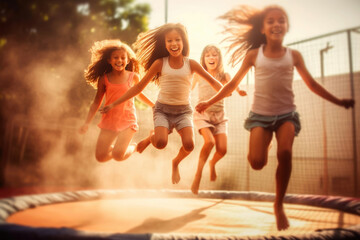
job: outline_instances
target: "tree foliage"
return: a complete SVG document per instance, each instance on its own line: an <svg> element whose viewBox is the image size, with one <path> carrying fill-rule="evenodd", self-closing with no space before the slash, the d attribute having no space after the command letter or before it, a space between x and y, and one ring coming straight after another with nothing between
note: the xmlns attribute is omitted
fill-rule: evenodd
<svg viewBox="0 0 360 240"><path fill-rule="evenodd" d="M69 112L79 112L84 104L88 105L93 95L84 84L83 72L90 60L90 55L88 51L94 41L117 38L130 45L135 41L138 34L146 30L148 25L148 17L151 7L147 4L138 4L132 0L0 0L0 103L4 111L15 113L28 114L30 108L34 105L35 97L42 93L37 92L39 85L45 85L39 79L56 84L64 83L73 85L68 92L61 94L67 94L73 105L66 109L58 109L58 111ZM43 97L46 102L46 98L51 93L52 89L48 89L48 93ZM73 80L69 84L69 77Z"/></svg>
<svg viewBox="0 0 360 240"><path fill-rule="evenodd" d="M0 36L2 40L2 48L8 44L17 43L15 44L23 43L30 44L32 48L38 48L42 50L52 50L63 47L68 44L79 45L104 38L118 38L130 44L134 41L138 33L146 30L148 22L147 21L150 8L148 4L134 4L134 0L5 0L1 0L0 5L0 12L1 16L0 27Z"/></svg>
<svg viewBox="0 0 360 240"><path fill-rule="evenodd" d="M15 115L24 115L26 120L35 116L51 121L50 116L59 119L66 117L77 117L83 120L94 94L94 89L86 85L83 73L90 60L89 50L94 41L106 39L119 39L131 46L140 32L147 30L150 8L149 4L138 4L133 0L0 0L0 135L4 137L5 125ZM0 156L1 154L4 138L0 139Z"/></svg>

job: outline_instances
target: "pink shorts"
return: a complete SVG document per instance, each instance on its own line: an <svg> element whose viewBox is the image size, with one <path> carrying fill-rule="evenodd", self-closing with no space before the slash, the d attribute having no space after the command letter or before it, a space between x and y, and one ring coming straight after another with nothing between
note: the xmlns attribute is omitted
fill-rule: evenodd
<svg viewBox="0 0 360 240"><path fill-rule="evenodd" d="M194 123L195 127L199 130L203 128L210 128L213 134L213 135L222 134L227 134L227 124L228 120L225 116L225 112L224 111L214 112L208 112L206 111L202 113L195 111L194 114L193 119L194 117Z"/></svg>

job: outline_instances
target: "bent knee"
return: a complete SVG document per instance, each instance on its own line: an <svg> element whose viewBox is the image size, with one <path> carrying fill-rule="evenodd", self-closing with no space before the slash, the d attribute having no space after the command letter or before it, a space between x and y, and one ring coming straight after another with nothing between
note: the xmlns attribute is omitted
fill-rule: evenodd
<svg viewBox="0 0 360 240"><path fill-rule="evenodd" d="M248 157L248 160L251 166L254 170L260 170L265 166L267 161L266 162L266 158L260 158Z"/></svg>
<svg viewBox="0 0 360 240"><path fill-rule="evenodd" d="M210 150L214 147L215 143L216 142L210 141L206 142L205 142L203 146L204 149Z"/></svg>
<svg viewBox="0 0 360 240"><path fill-rule="evenodd" d="M160 139L158 140L153 143L154 147L158 149L162 149L166 147L167 143L167 141L162 139Z"/></svg>
<svg viewBox="0 0 360 240"><path fill-rule="evenodd" d="M194 142L192 141L187 142L183 143L184 150L188 152L189 152L193 151L194 147Z"/></svg>
<svg viewBox="0 0 360 240"><path fill-rule="evenodd" d="M106 162L108 159L108 154L97 153L96 155L95 153L96 160L99 162Z"/></svg>
<svg viewBox="0 0 360 240"><path fill-rule="evenodd" d="M226 155L227 151L227 148L225 147L221 147L223 148L217 148L217 151L216 151L218 154L219 155L222 157Z"/></svg>
<svg viewBox="0 0 360 240"><path fill-rule="evenodd" d="M126 152L124 151L113 151L112 154L113 159L117 161L121 161L125 159L124 156L125 158L125 154Z"/></svg>

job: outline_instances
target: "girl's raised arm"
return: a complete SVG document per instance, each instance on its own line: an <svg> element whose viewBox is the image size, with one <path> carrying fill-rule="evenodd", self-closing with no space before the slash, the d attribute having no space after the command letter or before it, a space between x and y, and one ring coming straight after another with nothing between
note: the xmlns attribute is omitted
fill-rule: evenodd
<svg viewBox="0 0 360 240"><path fill-rule="evenodd" d="M209 74L199 63L194 60L190 60L190 66L192 71L197 74L204 79L210 83L214 89L218 91L222 88L222 84L216 79Z"/></svg>
<svg viewBox="0 0 360 240"><path fill-rule="evenodd" d="M202 112L206 110L209 106L226 97L234 91L246 74L250 68L254 65L255 59L257 55L257 51L256 50L252 50L248 52L248 53L245 57L243 62L239 70L236 74L231 81L224 85L224 87L215 95L207 101L199 103L196 107L197 112Z"/></svg>
<svg viewBox="0 0 360 240"><path fill-rule="evenodd" d="M354 103L354 99L340 99L336 97L329 92L322 86L317 82L314 79L308 71L305 65L305 63L301 54L301 53L296 50L292 50L293 57L294 61L294 64L298 72L304 81L311 91L312 91L321 97L337 105L338 105L342 106L346 108L353 107Z"/></svg>
<svg viewBox="0 0 360 240"><path fill-rule="evenodd" d="M145 75L138 84L137 84L132 87L123 95L122 96L112 103L106 106L101 109L100 110L101 113L105 113L107 112L115 106L124 102L139 94L148 84L157 73L161 72L162 63L162 59L157 59L151 66Z"/></svg>
<svg viewBox="0 0 360 240"><path fill-rule="evenodd" d="M141 92L141 93L138 94L137 97L146 104L151 107L155 106L154 105L154 104L146 95ZM136 74L134 75L134 79L133 79L135 84L138 84L139 82L139 76L140 75Z"/></svg>
<svg viewBox="0 0 360 240"><path fill-rule="evenodd" d="M193 90L196 86L196 85L199 81L199 75L195 73L193 78L191 90Z"/></svg>
<svg viewBox="0 0 360 240"><path fill-rule="evenodd" d="M236 91L237 91L240 96L246 96L247 94L247 92L245 91L240 89L238 85L235 90ZM230 75L227 73L225 75L225 80L222 82L224 85L230 81L231 79Z"/></svg>

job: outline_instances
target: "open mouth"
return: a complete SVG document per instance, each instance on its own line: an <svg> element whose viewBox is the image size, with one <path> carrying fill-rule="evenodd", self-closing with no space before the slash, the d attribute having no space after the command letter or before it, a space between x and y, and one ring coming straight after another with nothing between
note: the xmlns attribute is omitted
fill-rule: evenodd
<svg viewBox="0 0 360 240"><path fill-rule="evenodd" d="M274 34L281 34L282 32L282 30L280 29L275 29L277 30L272 30L271 33Z"/></svg>

